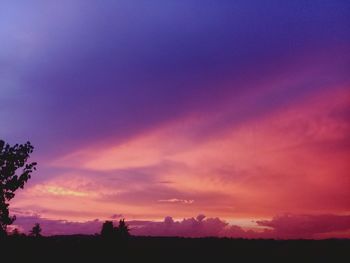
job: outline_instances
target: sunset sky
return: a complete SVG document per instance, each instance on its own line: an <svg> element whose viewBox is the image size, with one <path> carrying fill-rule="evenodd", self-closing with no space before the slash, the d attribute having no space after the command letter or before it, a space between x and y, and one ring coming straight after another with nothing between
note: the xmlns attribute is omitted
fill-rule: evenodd
<svg viewBox="0 0 350 263"><path fill-rule="evenodd" d="M124 218L134 227L134 234L160 235L300 238L350 237L350 2L333 0L307 1L225 1L194 0L178 1L111 1L68 0L56 1L5 1L0 1L0 138L11 144L29 141L36 147L31 159L38 162L38 170L11 202L10 211L17 216L16 226L25 232L36 222L41 222L44 234L81 233L98 233L102 221Z"/></svg>

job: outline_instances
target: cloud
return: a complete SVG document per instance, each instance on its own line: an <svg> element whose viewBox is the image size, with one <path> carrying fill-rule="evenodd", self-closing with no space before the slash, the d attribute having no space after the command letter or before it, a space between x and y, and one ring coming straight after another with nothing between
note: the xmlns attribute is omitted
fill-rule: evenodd
<svg viewBox="0 0 350 263"><path fill-rule="evenodd" d="M222 236L222 231L226 228L228 224L218 218L209 218L205 219L201 217L184 219L181 221L175 221L170 217L165 217L164 222L154 222L148 223L142 227L136 228L132 231L135 235L158 236L170 236L193 237L216 236Z"/></svg>
<svg viewBox="0 0 350 263"><path fill-rule="evenodd" d="M156 6L142 3L132 4L121 1L108 1L103 6L79 0L72 3L58 3L54 12L50 3L37 3L27 4L5 3L2 7L1 39L7 39L5 47L0 50L1 66L4 70L4 87L16 83L24 96L19 101L16 93L6 104L6 127L11 127L12 138L31 137L44 151L43 156L66 152L94 142L110 138L119 143L162 124L194 112L209 112L220 110L223 104L235 105L249 94L262 92L261 80L269 87L277 78L286 80L277 93L269 93L256 103L249 102L244 104L263 106L249 114L249 109L235 109L240 112L238 119L246 119L268 111L279 103L302 94L311 89L319 90L318 82L341 81L347 59L348 41L345 14L348 5L340 2L330 5L323 3L311 7L299 3L286 6L274 3L263 6L257 0L253 5L243 2L221 4L213 3L203 3L200 12L191 12L196 5L195 1L167 4L157 1ZM302 85L293 85L302 72L309 72L303 78ZM5 87L0 90L5 95L13 88ZM246 10L248 15L242 15L241 10ZM41 129L37 127L50 127L50 129Z"/></svg>
<svg viewBox="0 0 350 263"><path fill-rule="evenodd" d="M347 3L339 1L330 4L326 1L311 5L296 2L288 4L234 1L202 3L199 11L195 0L130 4L123 1L106 1L103 6L78 0L53 5L49 3L4 3L1 8L0 39L7 39L0 51L0 119L4 138L15 143L30 139L36 147L32 158L40 164L38 171L12 202L15 207L32 209L43 217L77 221L110 217L111 211L120 211L133 218L160 218L170 214L177 218L187 218L203 212L210 218L254 217L264 218L290 211L297 214L321 212L338 214L349 212L350 187L349 168L350 145L349 104L349 44ZM239 233L242 229L231 227L232 233Z"/></svg>
<svg viewBox="0 0 350 263"><path fill-rule="evenodd" d="M29 233L35 223L39 223L41 226L43 235L59 235L80 234L90 234L99 233L101 228L102 222L97 219L89 221L82 222L78 222L63 220L55 220L43 218L38 215L33 215L31 216L17 216L16 220L12 228L16 227L23 233Z"/></svg>
<svg viewBox="0 0 350 263"><path fill-rule="evenodd" d="M350 237L350 215L298 215L284 214L286 215L276 216L270 220L262 220L256 222L258 227L251 229L243 228L239 226L230 224L219 218L207 218L203 215L200 215L195 218L189 218L178 221L174 221L172 217L165 217L164 221L160 222L147 222L143 225L139 223L137 227L132 230L135 235L158 236L171 236L194 237L207 237L211 236L220 237L243 238L263 238L286 239L294 239L307 238L316 239L338 237Z"/></svg>
<svg viewBox="0 0 350 263"><path fill-rule="evenodd" d="M331 234L327 236L331 238L332 232L342 232L350 230L350 215L333 215L329 214L323 215L302 215L284 214L286 215L276 216L270 220L257 221L258 225L271 228L273 230L267 232L271 237L280 238L316 238L322 236L322 234L329 233Z"/></svg>
<svg viewBox="0 0 350 263"><path fill-rule="evenodd" d="M298 215L286 214L273 217L271 220L264 220L256 221L256 228L244 228L240 226L231 224L217 217L206 218L202 213L196 217L187 218L177 221L170 216L166 216L163 221L131 220L126 220L131 229L131 234L139 236L167 236L190 237L219 237L242 238L263 238L286 239L298 239L302 238L315 239L343 237L350 238L350 215L333 215L329 214L319 215ZM98 219L80 222L46 219L36 214L23 213L18 216L12 228L17 227L24 233L28 233L35 223L40 223L45 235L68 234L90 234L99 233L102 225L103 221ZM123 215L119 214L115 214L110 219L118 219ZM118 220L114 222L117 224Z"/></svg>
<svg viewBox="0 0 350 263"><path fill-rule="evenodd" d="M121 214L114 214L109 218L114 219L118 219L123 217L123 215Z"/></svg>
<svg viewBox="0 0 350 263"><path fill-rule="evenodd" d="M350 181L348 176L349 164L350 126L348 120L350 97L349 89L340 87L304 99L273 112L239 124L229 123L215 126L230 115L226 111L219 114L190 116L156 127L129 139L120 144L111 142L106 146L99 146L92 143L75 152L51 162L51 168L55 174L29 183L13 202L16 207L32 207L36 205L48 210L77 211L82 215L93 211L95 215L83 218L63 217L70 220L88 220L92 218L107 218L115 210L122 211L126 217L158 219L170 214L177 218L189 218L195 213L204 213L211 218L217 216L229 220L233 217L242 217L269 218L276 214L288 212L296 214L310 214L318 212L335 214L348 212L348 207ZM50 218L63 218L62 213L52 214L39 213ZM206 131L205 127L219 127L220 131ZM47 166L45 172L53 174Z"/></svg>
<svg viewBox="0 0 350 263"><path fill-rule="evenodd" d="M183 199L171 198L173 199L158 200L158 202L169 203L176 203L191 204L195 201L193 200L189 200Z"/></svg>

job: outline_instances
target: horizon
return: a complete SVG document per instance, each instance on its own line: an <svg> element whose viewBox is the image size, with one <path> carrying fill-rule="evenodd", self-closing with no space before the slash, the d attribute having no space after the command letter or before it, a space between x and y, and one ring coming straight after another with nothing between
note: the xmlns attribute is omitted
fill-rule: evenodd
<svg viewBox="0 0 350 263"><path fill-rule="evenodd" d="M124 218L134 227L134 234L171 236L179 233L185 237L199 237L211 235L221 237L308 239L350 238L350 28L350 2L346 1L247 1L206 1L166 2L158 0L147 2L131 3L125 0L97 2L81 0L65 1L47 1L19 2L3 1L0 5L0 119L0 138L10 144L31 142L35 148L30 160L38 162L38 169L10 203L10 214L18 216L13 226L26 233L37 221L42 225L44 234L93 234L100 230L101 221Z"/></svg>

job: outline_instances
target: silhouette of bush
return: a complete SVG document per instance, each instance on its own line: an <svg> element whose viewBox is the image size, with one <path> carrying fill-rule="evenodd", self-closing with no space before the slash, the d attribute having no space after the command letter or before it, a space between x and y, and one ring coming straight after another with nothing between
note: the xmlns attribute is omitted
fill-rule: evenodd
<svg viewBox="0 0 350 263"><path fill-rule="evenodd" d="M20 236L20 235L19 231L16 227L11 233L12 236L16 237Z"/></svg>
<svg viewBox="0 0 350 263"><path fill-rule="evenodd" d="M101 233L101 237L106 240L124 241L128 239L130 236L130 230L124 219L123 219L119 221L119 225L115 228L112 221L105 221L102 226Z"/></svg>
<svg viewBox="0 0 350 263"><path fill-rule="evenodd" d="M130 230L124 219L121 219L119 222L119 223L118 227L115 228L116 234L117 239L120 240L125 240L129 238L130 236Z"/></svg>
<svg viewBox="0 0 350 263"><path fill-rule="evenodd" d="M30 232L30 236L37 237L41 237L41 234L42 230L39 223L36 223L33 227L31 231Z"/></svg>
<svg viewBox="0 0 350 263"><path fill-rule="evenodd" d="M9 202L15 195L15 191L19 188L23 188L25 183L29 180L33 171L36 170L36 162L27 163L28 158L33 151L33 146L28 142L24 144L15 144L13 147L1 140L0 139L0 238L6 236L6 230L8 225L12 224L15 219L15 216L10 217L9 212ZM15 172L20 168L22 168L21 172L18 174Z"/></svg>
<svg viewBox="0 0 350 263"><path fill-rule="evenodd" d="M112 221L105 221L102 226L101 232L101 236L102 238L110 240L113 239L113 238L115 234L115 230Z"/></svg>
<svg viewBox="0 0 350 263"><path fill-rule="evenodd" d="M20 232L18 229L19 228L14 228L16 229L13 229L10 235L12 235L10 236L16 239L25 238L26 236L25 234Z"/></svg>

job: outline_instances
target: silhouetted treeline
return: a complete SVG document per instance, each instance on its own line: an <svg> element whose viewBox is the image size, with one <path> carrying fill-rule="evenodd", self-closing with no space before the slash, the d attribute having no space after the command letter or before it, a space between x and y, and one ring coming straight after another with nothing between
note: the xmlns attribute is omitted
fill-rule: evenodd
<svg viewBox="0 0 350 263"><path fill-rule="evenodd" d="M101 233L101 237L105 240L110 242L111 241L113 242L114 240L119 241L123 241L125 242L130 236L130 230L124 219L121 219L118 226L114 226L112 221L105 221L103 225L102 226Z"/></svg>
<svg viewBox="0 0 350 263"><path fill-rule="evenodd" d="M122 244L116 240L106 244L105 239L100 235L89 236L81 235L44 237L38 238L27 236L16 236L12 235L0 243L0 251L3 262L17 262L24 257L29 262L126 262L250 262L350 262L350 240L345 239L323 240L285 240L281 241L275 240L254 240L219 238L197 238L135 237L129 237L127 243ZM12 261L4 261L8 258Z"/></svg>

